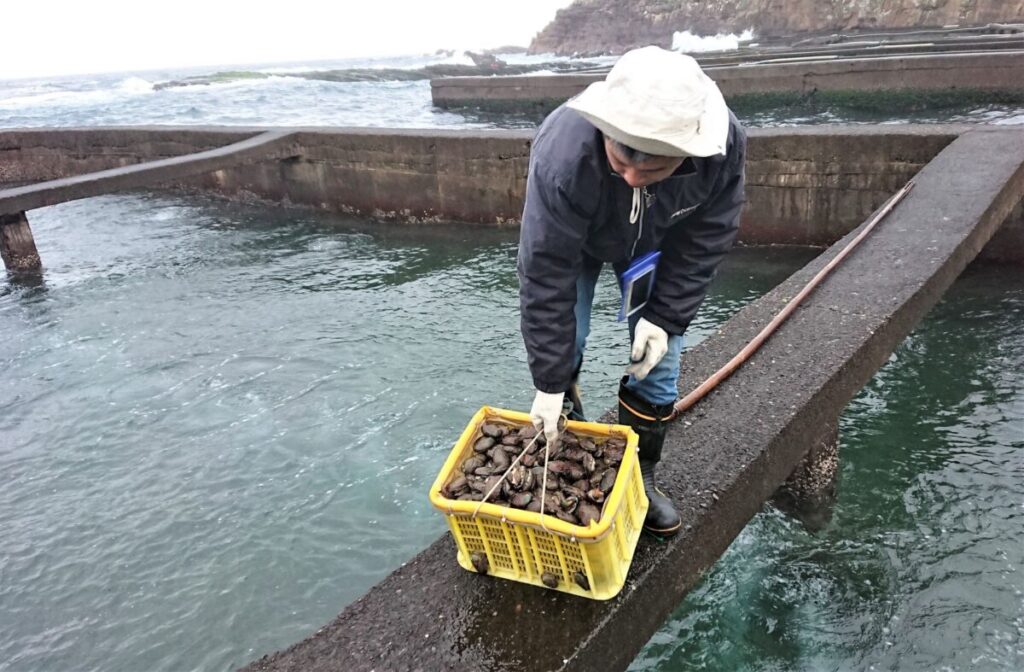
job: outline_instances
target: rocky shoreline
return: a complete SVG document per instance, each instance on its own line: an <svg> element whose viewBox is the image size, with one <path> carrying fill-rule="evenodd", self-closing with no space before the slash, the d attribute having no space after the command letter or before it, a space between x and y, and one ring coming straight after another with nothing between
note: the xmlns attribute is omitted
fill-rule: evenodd
<svg viewBox="0 0 1024 672"><path fill-rule="evenodd" d="M576 0L572 5L559 11L554 20L535 37L529 48L530 53L588 56L621 53L634 47L653 44L670 48L674 33L685 31L701 35L736 33L753 28L757 39L786 41L817 34L872 32L958 26L981 26L993 23L1024 23L1024 0L825 0L814 2L799 0L642 0L626 3L615 0Z"/></svg>

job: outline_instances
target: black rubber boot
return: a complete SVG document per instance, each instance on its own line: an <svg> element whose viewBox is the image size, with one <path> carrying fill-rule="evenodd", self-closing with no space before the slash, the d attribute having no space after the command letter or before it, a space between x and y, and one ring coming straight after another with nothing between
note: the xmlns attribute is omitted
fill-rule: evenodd
<svg viewBox="0 0 1024 672"><path fill-rule="evenodd" d="M660 459L668 422L671 417L672 404L660 406L652 405L625 387L626 377L620 382L619 397L619 423L632 427L639 437L639 462L645 490L650 503L644 526L645 530L660 536L670 536L676 533L681 525L680 518L668 497L656 487L655 468Z"/></svg>
<svg viewBox="0 0 1024 672"><path fill-rule="evenodd" d="M563 403L563 408L569 420L578 421L585 421L583 407L578 384L578 379L574 379L569 389L566 391Z"/></svg>
<svg viewBox="0 0 1024 672"><path fill-rule="evenodd" d="M563 402L563 411L568 419L574 421L586 421L584 414L582 402L578 383L582 365L582 361L573 373L572 382L568 390L566 390Z"/></svg>

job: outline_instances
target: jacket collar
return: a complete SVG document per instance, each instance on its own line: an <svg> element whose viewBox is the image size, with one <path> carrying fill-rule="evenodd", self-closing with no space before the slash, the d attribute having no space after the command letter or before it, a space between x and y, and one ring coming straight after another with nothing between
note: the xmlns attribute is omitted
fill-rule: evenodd
<svg viewBox="0 0 1024 672"><path fill-rule="evenodd" d="M669 178L690 176L696 174L697 170L692 157L686 157L677 169L669 177Z"/></svg>

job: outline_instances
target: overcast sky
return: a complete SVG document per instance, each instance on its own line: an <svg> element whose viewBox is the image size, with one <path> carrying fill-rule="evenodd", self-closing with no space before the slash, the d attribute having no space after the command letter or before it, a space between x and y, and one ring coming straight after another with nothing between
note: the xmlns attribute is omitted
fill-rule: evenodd
<svg viewBox="0 0 1024 672"><path fill-rule="evenodd" d="M3 0L4 45L0 63L0 78L136 70L190 66L316 60L348 57L429 53L441 48L468 49L527 44L570 0L514 0L506 3L487 0L289 0L234 2L219 0L177 0L173 2L149 2L143 0Z"/></svg>

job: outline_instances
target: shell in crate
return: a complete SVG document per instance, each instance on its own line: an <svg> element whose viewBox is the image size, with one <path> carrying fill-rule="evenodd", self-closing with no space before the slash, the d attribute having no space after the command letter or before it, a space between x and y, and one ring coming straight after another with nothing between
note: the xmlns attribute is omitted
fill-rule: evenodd
<svg viewBox="0 0 1024 672"><path fill-rule="evenodd" d="M431 503L444 513L458 548L457 560L465 569L596 599L610 599L622 589L648 508L636 455L637 435L628 426L568 421L566 428L592 456L622 448L622 456L615 473L613 483L605 499L590 491L586 500L589 511L600 511L596 519L585 510L577 516L561 511L561 518L549 514L556 502L579 509L578 488L568 486L545 498L545 514L494 502L495 496L511 497L516 490L497 478L516 465L514 456L508 461L491 459L491 464L499 463L501 473L487 474L489 468L477 468L487 476L471 475L472 483L467 483L462 468L470 458L505 449L524 459L526 454L536 456L530 462L543 468L545 448L527 453L509 439L503 446L500 440L516 431L528 437L533 429L527 414L484 406L477 412L459 438L430 490ZM557 467L548 462L548 477L558 482L552 468L564 473L564 479L579 475L577 466L567 460ZM479 489L481 477L492 495L487 502L474 501L470 484ZM583 473L598 483L600 472ZM532 483L534 493L544 484Z"/></svg>

